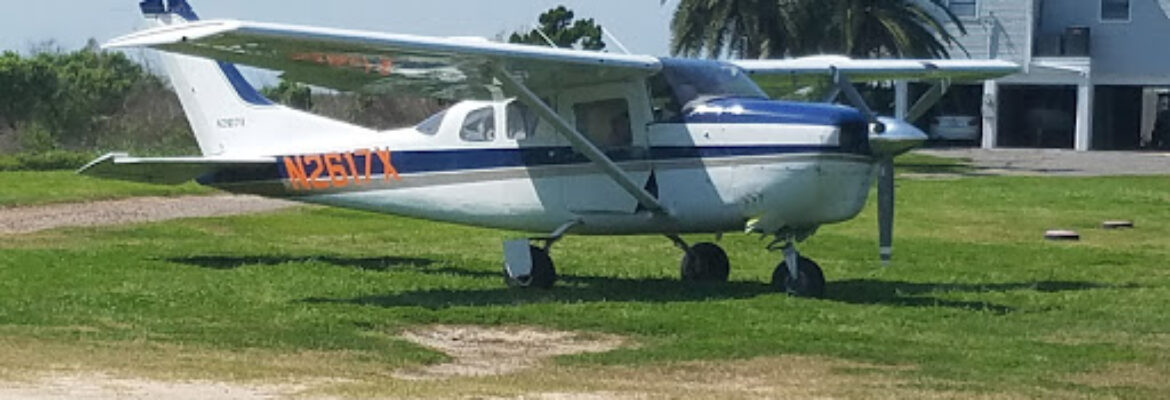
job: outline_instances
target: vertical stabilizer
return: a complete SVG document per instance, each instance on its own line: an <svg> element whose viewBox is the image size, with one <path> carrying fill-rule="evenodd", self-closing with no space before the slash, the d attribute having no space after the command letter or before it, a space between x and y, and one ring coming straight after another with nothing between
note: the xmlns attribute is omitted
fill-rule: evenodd
<svg viewBox="0 0 1170 400"><path fill-rule="evenodd" d="M279 105L266 98L245 80L235 64L182 55L159 52L159 58L181 102L201 150L205 156L242 156L287 154L325 146L328 142L352 135L364 135L372 132L364 128ZM139 4L146 18L157 26L179 24L198 20L198 16L185 0L153 0L147 0Z"/></svg>

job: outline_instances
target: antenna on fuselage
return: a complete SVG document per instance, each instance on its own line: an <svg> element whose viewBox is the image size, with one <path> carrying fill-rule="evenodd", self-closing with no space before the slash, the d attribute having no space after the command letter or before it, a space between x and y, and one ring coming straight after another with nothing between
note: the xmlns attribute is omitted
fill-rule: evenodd
<svg viewBox="0 0 1170 400"><path fill-rule="evenodd" d="M619 47L619 49L623 51L626 55L633 55L628 49L609 29L602 27L602 32Z"/></svg>
<svg viewBox="0 0 1170 400"><path fill-rule="evenodd" d="M547 44L551 47L557 48L558 47L554 41L541 29L537 26L534 30L545 40Z"/></svg>

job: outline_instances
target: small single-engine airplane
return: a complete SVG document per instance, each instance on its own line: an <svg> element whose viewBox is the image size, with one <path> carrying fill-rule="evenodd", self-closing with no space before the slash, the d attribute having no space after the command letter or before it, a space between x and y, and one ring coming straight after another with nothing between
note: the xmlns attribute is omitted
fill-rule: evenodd
<svg viewBox="0 0 1170 400"><path fill-rule="evenodd" d="M228 191L472 225L530 232L541 236L504 242L504 277L512 286L549 288L557 277L548 249L566 234L601 235L663 234L682 250L681 275L684 280L726 281L730 269L726 253L715 243L686 244L680 234L747 231L775 238L767 248L784 252L772 278L776 289L798 296L822 296L824 276L817 264L799 255L795 247L823 225L852 219L864 207L874 175L879 176L880 252L889 261L893 219L893 158L921 144L927 136L904 120L875 116L849 80L913 79L939 82L910 112L920 115L951 81L987 79L1014 73L1018 66L1004 61L855 60L830 56L785 60L729 61L662 58L499 43L473 38L441 38L229 20L200 20L186 0L146 0L139 6L156 27L111 40L105 48L157 48L192 127L203 156L176 158L137 158L115 153L97 159L79 172L98 177L158 183L196 182ZM339 91L417 94L463 100L413 127L380 132L273 104L241 77L235 63L283 72L283 79ZM825 104L773 101L760 88L806 78L831 78L835 88ZM841 95L852 107L830 104Z"/></svg>

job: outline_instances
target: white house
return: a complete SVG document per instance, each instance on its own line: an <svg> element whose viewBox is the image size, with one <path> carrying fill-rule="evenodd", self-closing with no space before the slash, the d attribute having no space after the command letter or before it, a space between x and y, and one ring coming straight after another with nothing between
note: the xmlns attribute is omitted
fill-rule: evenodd
<svg viewBox="0 0 1170 400"><path fill-rule="evenodd" d="M954 58L998 58L1017 62L1024 68L1022 73L986 83L981 87L957 87L951 94L957 104L941 104L956 109L948 112L982 116L982 146L986 148L1007 147L1060 147L1081 150L1136 149L1150 142L1157 116L1167 106L1165 96L1170 85L1170 0L948 0L947 5L963 22L969 33L959 39L967 53L959 49L951 51Z"/></svg>

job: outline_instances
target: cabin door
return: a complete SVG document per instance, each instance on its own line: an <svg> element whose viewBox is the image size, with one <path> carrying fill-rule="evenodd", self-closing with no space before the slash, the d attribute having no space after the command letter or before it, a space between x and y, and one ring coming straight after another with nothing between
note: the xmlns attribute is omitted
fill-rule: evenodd
<svg viewBox="0 0 1170 400"><path fill-rule="evenodd" d="M600 85L566 91L559 101L559 112L594 144L613 160L639 185L646 187L651 175L648 146L647 129L650 122L649 100L647 96L645 84L640 80L635 82ZM564 169L562 182L566 203L570 211L581 213L610 213L631 214L638 211L638 201L598 167L577 151L572 155L577 161Z"/></svg>

